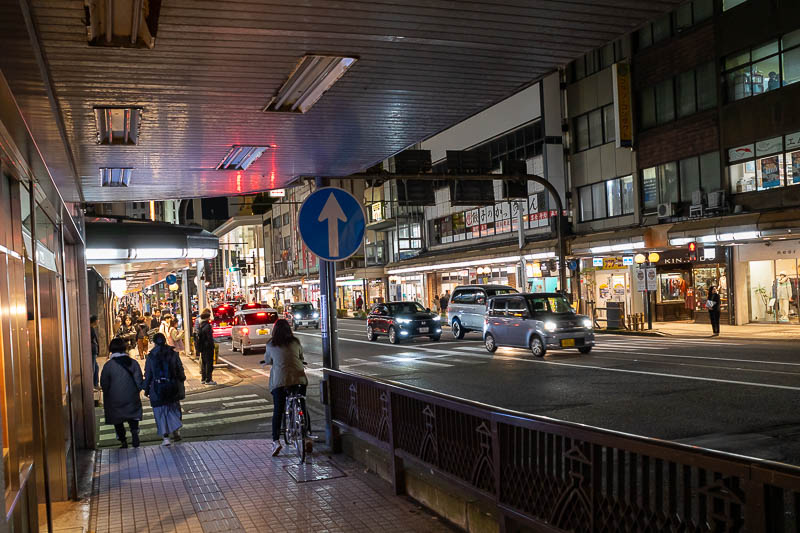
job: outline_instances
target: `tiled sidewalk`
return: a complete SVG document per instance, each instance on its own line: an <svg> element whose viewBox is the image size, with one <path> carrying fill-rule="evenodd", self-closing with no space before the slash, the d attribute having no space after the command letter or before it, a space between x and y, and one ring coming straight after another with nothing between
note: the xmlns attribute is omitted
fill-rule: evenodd
<svg viewBox="0 0 800 533"><path fill-rule="evenodd" d="M290 451L276 458L269 456L269 440L240 440L183 443L169 447L152 446L135 449L106 449L99 453L95 469L89 532L125 533L130 532L293 532L318 531L335 532L379 531L383 533L415 531L435 532L453 530L438 519L406 500L392 495L388 484L361 472L358 465L339 455L334 462L323 456L313 456L316 474L328 472L339 477L298 483L290 474L298 468L295 457Z"/></svg>

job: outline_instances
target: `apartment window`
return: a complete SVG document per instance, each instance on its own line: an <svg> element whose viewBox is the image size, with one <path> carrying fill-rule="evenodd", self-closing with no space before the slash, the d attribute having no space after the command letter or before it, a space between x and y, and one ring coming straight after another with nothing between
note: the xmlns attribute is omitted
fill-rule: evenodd
<svg viewBox="0 0 800 533"><path fill-rule="evenodd" d="M289 236L287 236L283 238L283 248L286 250L290 249L291 245L291 237Z"/></svg>
<svg viewBox="0 0 800 533"><path fill-rule="evenodd" d="M786 186L800 184L800 131L793 134L762 140L751 144L728 149L728 174L731 192L736 193L766 190Z"/></svg>
<svg viewBox="0 0 800 533"><path fill-rule="evenodd" d="M622 41L616 41L606 45L601 48L595 49L576 60L572 64L572 81L574 82L584 78L608 67L624 58L622 45Z"/></svg>
<svg viewBox="0 0 800 533"><path fill-rule="evenodd" d="M670 15L665 15L652 23L648 24L637 32L638 49L642 49L664 40L688 28L712 17L714 9L714 0L696 0L692 2L688 2L682 5Z"/></svg>
<svg viewBox="0 0 800 533"><path fill-rule="evenodd" d="M275 229L279 229L281 226L281 220L280 216L276 216L273 220L273 228Z"/></svg>
<svg viewBox="0 0 800 533"><path fill-rule="evenodd" d="M748 0L723 0L723 11L726 11L733 8L746 2Z"/></svg>
<svg viewBox="0 0 800 533"><path fill-rule="evenodd" d="M716 106L716 89L714 63L710 62L698 67L694 70L682 73L673 78L666 79L654 86L643 89L639 95L641 122L641 127L645 129L672 121L677 117L684 117Z"/></svg>
<svg viewBox="0 0 800 533"><path fill-rule="evenodd" d="M643 204L645 212L654 212L660 203L676 203L680 202L691 203L693 193L699 189L706 193L720 189L720 178L719 155L718 151L701 155L688 158L675 162L670 162L642 170L642 179Z"/></svg>
<svg viewBox="0 0 800 533"><path fill-rule="evenodd" d="M615 140L614 108L612 103L585 114L579 116L574 119L574 123L576 152L581 151L601 145Z"/></svg>
<svg viewBox="0 0 800 533"><path fill-rule="evenodd" d="M728 101L734 101L776 90L781 87L800 81L800 30L796 30L777 39L728 56L724 61L724 76Z"/></svg>
<svg viewBox="0 0 800 533"><path fill-rule="evenodd" d="M282 217L282 223L284 226L289 224L289 213L284 213Z"/></svg>
<svg viewBox="0 0 800 533"><path fill-rule="evenodd" d="M503 160L524 160L542 155L544 136L541 119L533 123L518 129L473 149L479 150L489 148L492 170L500 170Z"/></svg>
<svg viewBox="0 0 800 533"><path fill-rule="evenodd" d="M627 176L593 184L578 189L580 220L582 222L625 215L633 213L634 200L633 193L633 176Z"/></svg>

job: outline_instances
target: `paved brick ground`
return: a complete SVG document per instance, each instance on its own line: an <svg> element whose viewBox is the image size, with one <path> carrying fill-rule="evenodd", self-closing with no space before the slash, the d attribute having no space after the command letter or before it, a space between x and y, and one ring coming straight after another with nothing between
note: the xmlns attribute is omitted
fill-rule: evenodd
<svg viewBox="0 0 800 533"><path fill-rule="evenodd" d="M334 473L340 477L298 483L289 473L297 468L295 456L288 451L274 459L269 454L269 440L239 440L183 443L169 447L154 446L135 449L104 449L98 455L95 470L89 531L101 533L180 532L362 532L453 531L450 527L405 499L392 496L388 484L360 471L360 466L344 458L312 457L319 470Z"/></svg>

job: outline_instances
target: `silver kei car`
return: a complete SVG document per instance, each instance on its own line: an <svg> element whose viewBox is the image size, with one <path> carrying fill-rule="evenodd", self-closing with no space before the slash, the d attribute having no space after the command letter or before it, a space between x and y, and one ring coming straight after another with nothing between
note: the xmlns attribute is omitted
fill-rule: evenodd
<svg viewBox="0 0 800 533"><path fill-rule="evenodd" d="M278 314L275 309L267 308L255 308L236 312L233 319L231 330L231 342L233 351L241 350L243 355L254 349L265 349L267 341L269 340L271 331L274 324L278 319Z"/></svg>
<svg viewBox="0 0 800 533"><path fill-rule="evenodd" d="M587 316L577 315L564 295L557 293L528 293L503 295L491 298L488 303L483 336L486 349L490 352L495 352L499 346L520 347L529 348L534 356L543 357L548 349L576 349L581 353L589 353L596 342L591 320Z"/></svg>

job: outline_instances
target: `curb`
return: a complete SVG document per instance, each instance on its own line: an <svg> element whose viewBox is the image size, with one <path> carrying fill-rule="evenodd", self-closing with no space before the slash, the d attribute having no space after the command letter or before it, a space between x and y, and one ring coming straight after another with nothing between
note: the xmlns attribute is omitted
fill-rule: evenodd
<svg viewBox="0 0 800 533"><path fill-rule="evenodd" d="M594 332L604 334L609 334L633 336L652 337L668 337L673 335L664 332L658 331L634 331L630 330L604 329L595 329Z"/></svg>

